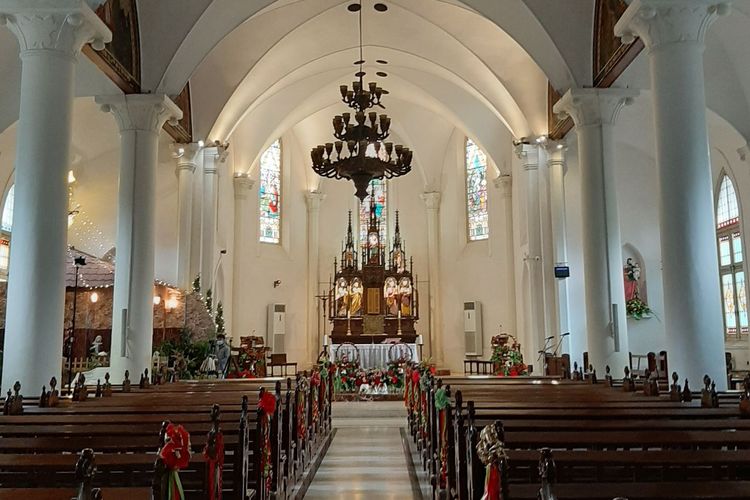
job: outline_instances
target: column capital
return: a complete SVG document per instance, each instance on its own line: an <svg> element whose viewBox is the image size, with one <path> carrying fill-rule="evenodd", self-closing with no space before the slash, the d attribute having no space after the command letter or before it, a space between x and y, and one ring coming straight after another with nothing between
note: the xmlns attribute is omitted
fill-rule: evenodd
<svg viewBox="0 0 750 500"><path fill-rule="evenodd" d="M246 199L248 194L252 189L254 185L255 181L249 177L246 173L242 173L236 172L233 178L235 198L242 200Z"/></svg>
<svg viewBox="0 0 750 500"><path fill-rule="evenodd" d="M182 112L171 99L162 94L127 94L129 95L98 96L94 99L100 106L102 111L113 114L118 124L120 132L135 130L158 133L166 121L172 123L182 118Z"/></svg>
<svg viewBox="0 0 750 500"><path fill-rule="evenodd" d="M18 39L22 58L34 54L51 52L68 57L76 57L85 44L90 43L95 50L102 50L112 39L112 33L84 0L0 0L0 25L6 25Z"/></svg>
<svg viewBox="0 0 750 500"><path fill-rule="evenodd" d="M509 197L512 192L512 174L501 174L493 180L494 186L500 190L503 197Z"/></svg>
<svg viewBox="0 0 750 500"><path fill-rule="evenodd" d="M221 159L222 153L222 149L218 146L208 146L202 149L204 161L203 166L203 170L204 174L209 175L213 175L217 174L218 169L217 164Z"/></svg>
<svg viewBox="0 0 750 500"><path fill-rule="evenodd" d="M441 192L432 191L434 192L426 192L421 194L420 196L426 206L427 210L438 210L440 206L441 196Z"/></svg>
<svg viewBox="0 0 750 500"><path fill-rule="evenodd" d="M536 144L528 144L523 143L515 145L514 152L518 158L522 161L523 170L537 170L539 165L539 146Z"/></svg>
<svg viewBox="0 0 750 500"><path fill-rule="evenodd" d="M305 200L306 198L308 212L317 211L319 210L322 203L326 199L326 194L322 193L318 191L308 191L305 195Z"/></svg>
<svg viewBox="0 0 750 500"><path fill-rule="evenodd" d="M633 43L636 37L641 37L648 51L653 51L669 44L678 43L693 43L703 46L707 29L717 17L727 15L730 11L730 3L726 1L712 0L634 0L614 27L615 35L627 44Z"/></svg>
<svg viewBox="0 0 750 500"><path fill-rule="evenodd" d="M580 128L592 126L613 125L623 107L632 104L635 98L639 95L639 91L634 89L610 88L605 89L587 88L577 88L568 90L565 94L554 106L553 111L559 115L569 115L573 120L576 128Z"/></svg>

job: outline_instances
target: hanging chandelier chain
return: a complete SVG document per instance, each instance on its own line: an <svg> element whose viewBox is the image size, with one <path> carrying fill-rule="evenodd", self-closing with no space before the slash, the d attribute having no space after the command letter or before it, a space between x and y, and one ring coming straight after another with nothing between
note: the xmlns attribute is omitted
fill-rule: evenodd
<svg viewBox="0 0 750 500"><path fill-rule="evenodd" d="M359 10L359 52L360 58L356 63L360 69L350 89L347 85L340 85L341 100L350 108L355 109L354 113L347 112L334 116L332 121L333 133L336 141L317 146L311 150L312 168L319 175L326 178L345 179L353 181L356 187L356 195L362 202L368 195L367 188L373 179L390 179L408 174L412 167L413 152L406 146L385 141L390 135L391 119L388 115L366 110L376 106L385 109L381 102L382 96L389 93L374 82L364 84L364 73L362 0L355 4L351 4L348 9L353 12ZM388 7L378 2L374 7L376 11L385 12Z"/></svg>

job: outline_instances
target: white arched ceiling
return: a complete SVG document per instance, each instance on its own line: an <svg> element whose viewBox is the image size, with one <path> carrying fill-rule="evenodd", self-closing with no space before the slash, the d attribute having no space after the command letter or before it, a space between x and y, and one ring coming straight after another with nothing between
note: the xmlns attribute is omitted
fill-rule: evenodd
<svg viewBox="0 0 750 500"><path fill-rule="evenodd" d="M144 58L156 53L174 55L165 66L159 78L149 78L143 88L174 94L178 93L202 61L219 45L223 38L255 16L264 17L270 14L275 21L272 27L277 33L272 41L287 33L291 25L302 22L336 5L344 6L348 3L340 0L317 0L313 2L297 0L213 0L206 8L177 48L171 36L168 43L143 43ZM421 17L441 26L474 34L472 23L467 27L455 19L462 16L461 12L475 12L481 17L485 18L518 43L531 57L547 76L556 88L568 88L576 83L566 63L551 36L525 1L517 0L391 0L390 5L414 10ZM140 16L155 20L161 10L151 6L152 2L140 2ZM165 19L163 28L178 32L184 31L185 20L169 18ZM572 21L576 26L591 24L585 18ZM568 20L581 9L565 9ZM341 29L340 25L332 23L327 28L335 31ZM580 50L590 50L590 41L585 48L580 47L572 55L578 55ZM158 67L147 71L151 75L159 73ZM580 3L592 4L594 0L576 0ZM262 46L269 42L258 38L257 43ZM364 0L365 9L370 7L371 1ZM571 24L567 24L562 27L564 34ZM554 11L546 15L554 19ZM206 0L201 0L198 4L203 5ZM153 87L155 81L160 82Z"/></svg>
<svg viewBox="0 0 750 500"><path fill-rule="evenodd" d="M386 59L391 63L383 69L393 74L398 65L436 74L473 93L485 102L517 137L546 132L546 78L530 57L509 37L487 21L468 10L429 0L420 0L408 6L416 9L416 3L429 3L450 10L455 26L463 26L463 41L423 16L394 4L387 14L365 14L365 60ZM274 39L277 22L289 22L280 8L255 17L227 36L203 62L191 79L191 88L194 96L195 128L197 137L210 135L212 139L224 139L236 120L263 92L282 81L287 82L334 66L354 69L351 63L358 58L356 17L347 11L344 4L337 4L334 8L317 15L271 45L269 41ZM383 85L390 89L387 79ZM255 40L264 40L259 46ZM353 79L350 74L345 82Z"/></svg>

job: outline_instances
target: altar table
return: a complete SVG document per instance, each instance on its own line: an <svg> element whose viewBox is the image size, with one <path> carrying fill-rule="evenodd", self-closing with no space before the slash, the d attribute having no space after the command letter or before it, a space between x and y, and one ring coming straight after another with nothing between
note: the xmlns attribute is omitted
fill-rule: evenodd
<svg viewBox="0 0 750 500"><path fill-rule="evenodd" d="M393 344L356 344L360 357L360 367L364 369L379 368L386 368L389 361L389 350ZM408 346L412 352L412 361L419 362L419 352L416 344L399 344L402 346ZM339 355L345 352L350 352L350 360L356 357L353 346L346 344L339 351ZM329 347L330 359L335 361L336 350L339 344L331 344Z"/></svg>

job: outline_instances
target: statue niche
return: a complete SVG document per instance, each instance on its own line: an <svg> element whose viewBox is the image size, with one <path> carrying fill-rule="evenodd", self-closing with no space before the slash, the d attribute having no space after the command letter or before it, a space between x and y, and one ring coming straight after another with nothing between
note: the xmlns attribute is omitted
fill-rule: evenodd
<svg viewBox="0 0 750 500"><path fill-rule="evenodd" d="M395 232L393 244L386 258L386 244L380 240L380 220L375 209L371 206L367 237L362 249L363 261L361 265L353 237L351 212L349 212L346 244L342 248L340 265L336 260L334 266L335 274L330 285L328 314L332 325L331 337L334 344L343 342L370 343L379 338L399 338L406 343L413 343L416 339L415 323L419 319L418 308L418 294L413 273L413 260L407 265L407 257L401 237L397 211Z"/></svg>

